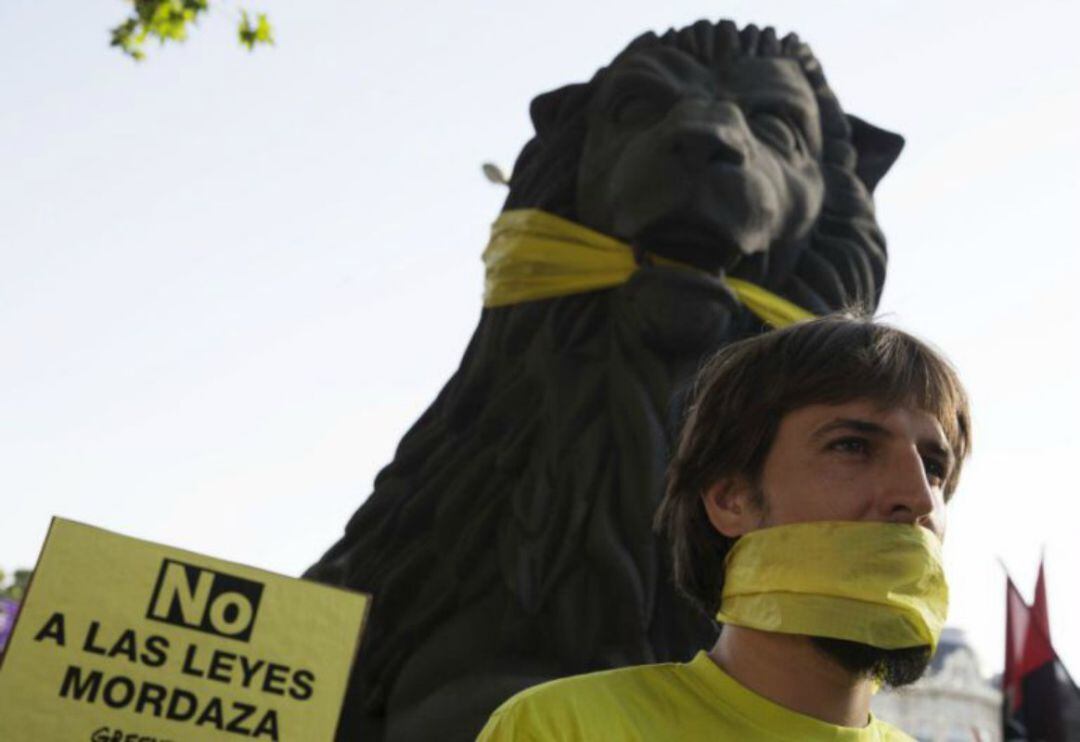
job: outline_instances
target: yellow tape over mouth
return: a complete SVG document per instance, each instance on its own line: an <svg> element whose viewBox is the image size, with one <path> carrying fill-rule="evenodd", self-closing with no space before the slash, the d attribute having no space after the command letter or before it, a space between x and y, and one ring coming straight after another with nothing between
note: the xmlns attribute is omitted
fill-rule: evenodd
<svg viewBox="0 0 1080 742"><path fill-rule="evenodd" d="M764 631L844 639L886 649L895 649L928 645L935 650L946 619L948 604L948 588L944 573L940 541L931 531L916 525L874 522L808 522L761 529L740 537L727 556L721 606L717 621Z"/></svg>

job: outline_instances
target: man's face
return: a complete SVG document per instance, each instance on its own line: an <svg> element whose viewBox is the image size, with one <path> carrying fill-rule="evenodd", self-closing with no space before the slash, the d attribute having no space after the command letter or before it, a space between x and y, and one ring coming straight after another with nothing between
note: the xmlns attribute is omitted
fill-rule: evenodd
<svg viewBox="0 0 1080 742"><path fill-rule="evenodd" d="M944 486L953 465L953 456L940 422L927 411L905 407L884 410L872 401L860 400L837 405L811 405L784 415L767 456L758 485L766 505L759 514L761 527L813 521L874 521L918 524L932 531L940 540L945 532Z"/></svg>
<svg viewBox="0 0 1080 742"><path fill-rule="evenodd" d="M870 400L858 400L837 405L810 405L783 416L757 482L738 481L717 483L703 498L709 518L720 533L733 539L759 528L818 521L850 521L908 523L925 527L943 539L945 532L944 488L955 461L940 422L930 413L911 407L884 409ZM929 647L887 650L853 642L820 637L810 637L816 646L853 674L876 677L889 686L903 686L921 677L930 659Z"/></svg>

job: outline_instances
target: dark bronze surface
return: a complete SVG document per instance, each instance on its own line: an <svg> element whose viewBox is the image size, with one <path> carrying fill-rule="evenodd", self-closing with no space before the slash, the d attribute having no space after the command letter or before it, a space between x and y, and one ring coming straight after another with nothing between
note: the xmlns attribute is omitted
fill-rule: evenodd
<svg viewBox="0 0 1080 742"><path fill-rule="evenodd" d="M637 248L696 265L701 273L644 264L628 283L618 288L485 310L457 371L409 432L339 540L305 576L374 593L370 622L347 696L340 740L471 740L497 705L523 687L567 675L640 663L687 659L715 638L716 625L673 592L665 548L652 533L651 522L687 390L700 361L727 342L765 329L719 282L722 271L755 282L818 314L854 304L876 306L885 276L885 243L873 216L872 190L899 154L903 139L843 113L809 48L792 35L780 39L773 30L703 21L681 30L641 36L593 79L538 96L530 108L536 134L518 155L505 208L541 208L621 239Z"/></svg>

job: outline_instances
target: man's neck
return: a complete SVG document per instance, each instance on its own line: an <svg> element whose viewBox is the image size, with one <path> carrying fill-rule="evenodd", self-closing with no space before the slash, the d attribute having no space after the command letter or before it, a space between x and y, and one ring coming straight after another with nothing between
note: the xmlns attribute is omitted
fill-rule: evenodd
<svg viewBox="0 0 1080 742"><path fill-rule="evenodd" d="M725 672L744 687L790 710L839 726L862 727L867 725L873 684L869 679L855 676L816 648L808 637L774 633L727 625L709 655Z"/></svg>

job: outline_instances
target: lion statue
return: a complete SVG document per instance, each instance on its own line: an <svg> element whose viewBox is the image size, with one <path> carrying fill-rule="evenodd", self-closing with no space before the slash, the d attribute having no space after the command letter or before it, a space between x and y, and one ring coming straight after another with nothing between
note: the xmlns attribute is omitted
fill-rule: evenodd
<svg viewBox="0 0 1080 742"><path fill-rule="evenodd" d="M590 80L540 95L530 105L536 134L522 149L509 180L509 194L485 256L488 270L486 305L456 373L404 438L340 540L304 576L374 594L372 613L346 697L339 740L472 740L498 703L525 687L562 676L634 664L686 660L716 638L717 625L674 591L666 548L651 529L671 447L696 369L723 344L795 318L878 302L885 275L886 245L874 217L872 190L898 156L904 140L843 112L810 48L793 35L779 38L774 29L701 21L685 28L640 36ZM795 311L779 321L769 306Z"/></svg>

